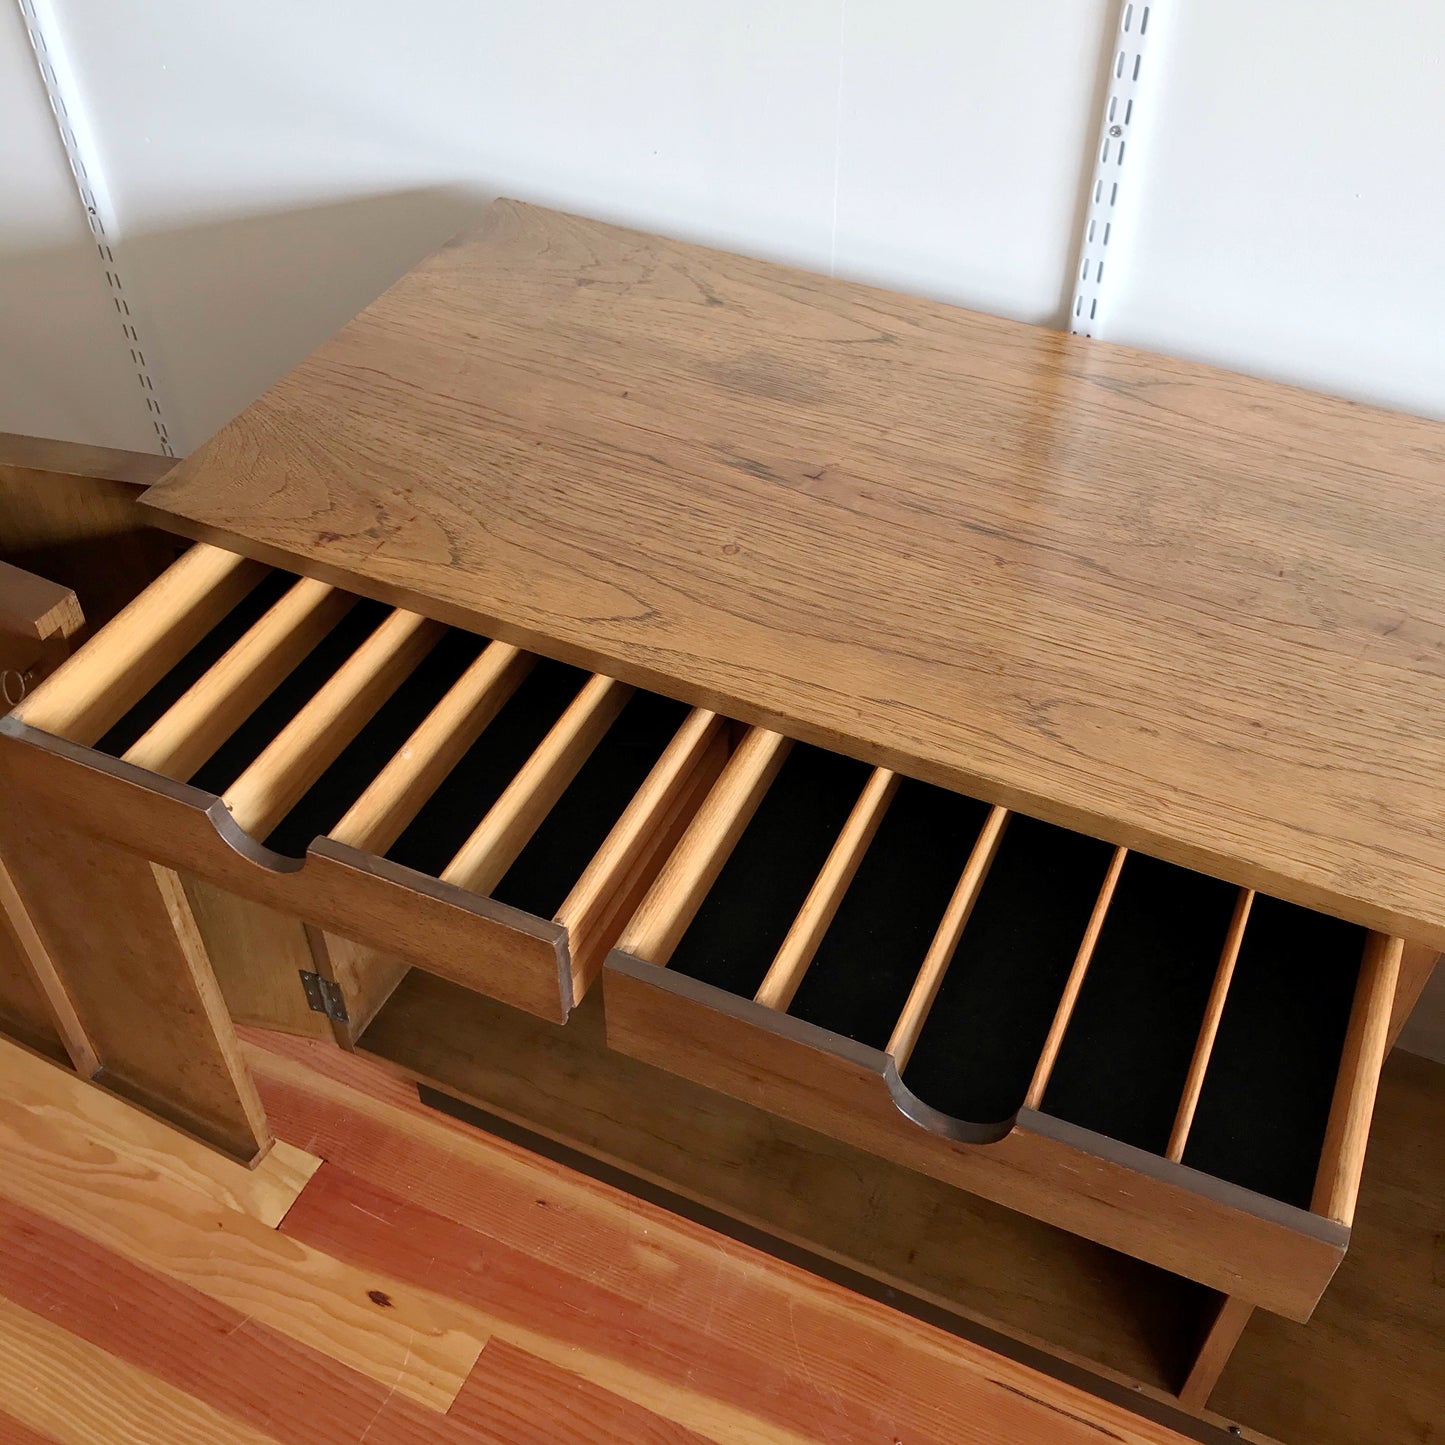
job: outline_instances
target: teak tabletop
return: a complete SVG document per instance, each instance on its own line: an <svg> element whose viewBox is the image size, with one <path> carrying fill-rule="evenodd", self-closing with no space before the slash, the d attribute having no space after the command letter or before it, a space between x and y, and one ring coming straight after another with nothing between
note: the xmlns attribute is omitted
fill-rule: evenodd
<svg viewBox="0 0 1445 1445"><path fill-rule="evenodd" d="M1445 946L1445 425L504 201L477 227L415 269L146 495L168 526L496 636L1321 909Z"/></svg>

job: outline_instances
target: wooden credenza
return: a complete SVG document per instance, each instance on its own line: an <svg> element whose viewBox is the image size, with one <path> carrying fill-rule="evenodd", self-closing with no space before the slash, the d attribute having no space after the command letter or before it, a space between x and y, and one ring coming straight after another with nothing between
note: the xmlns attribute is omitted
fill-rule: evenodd
<svg viewBox="0 0 1445 1445"><path fill-rule="evenodd" d="M1445 583L1439 568L1445 427L521 206L498 202L482 226L418 268L146 495L154 516L197 544L0 725L1 843L27 939L0 959L6 1030L240 1158L258 1158L270 1140L232 1021L320 1034L781 1236L807 1240L809 1204L774 1175L777 1139L866 1162L885 1194L921 1177L959 1192L958 1249L1010 1248L1056 1269L1044 1292L1068 1312L1071 1281L1118 1268L1118 1333L1164 1278L1188 1283L1191 1347L1155 1380L1067 1325L1004 1329L1201 1403L1252 1307L1306 1320L1346 1250L1382 1060L1445 938Z"/></svg>

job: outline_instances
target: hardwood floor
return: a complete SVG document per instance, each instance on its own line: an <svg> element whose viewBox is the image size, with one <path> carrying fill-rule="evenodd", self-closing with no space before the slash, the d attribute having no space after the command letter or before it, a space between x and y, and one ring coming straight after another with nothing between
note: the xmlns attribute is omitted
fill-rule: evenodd
<svg viewBox="0 0 1445 1445"><path fill-rule="evenodd" d="M462 1445L466 1442L796 1442L816 1440L951 1445L1017 1440L1084 1445L1178 1441L1174 1432L582 1176L424 1109L408 1087L375 1065L325 1046L288 1045L286 1054L249 1048L283 1151L254 1175L198 1147L169 1163L170 1132L36 1057L0 1044L0 1441L103 1445ZM278 1190L291 1201L275 1228Z"/></svg>
<svg viewBox="0 0 1445 1445"><path fill-rule="evenodd" d="M251 1174L10 1044L0 1048L0 1442L9 1445L422 1445L710 1442L723 1445L823 1440L874 1445L981 1445L1001 1441L1091 1445L1181 1441L1170 1429L431 1110L392 1072L328 1045L252 1034L246 1048L281 1145ZM1357 1244L1313 1325L1302 1327L1256 1315L1213 1403L1295 1445L1341 1440L1426 1441L1445 1375L1437 1276L1420 1269L1420 1231L1439 1218L1439 1067L1396 1056L1388 1069Z"/></svg>

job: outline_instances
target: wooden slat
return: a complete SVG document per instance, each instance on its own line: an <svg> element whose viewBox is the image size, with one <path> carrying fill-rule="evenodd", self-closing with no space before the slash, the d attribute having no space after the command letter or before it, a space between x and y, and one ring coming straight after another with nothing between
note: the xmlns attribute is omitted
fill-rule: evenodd
<svg viewBox="0 0 1445 1445"><path fill-rule="evenodd" d="M1205 1011L1166 1149L1166 1158L1175 1161L1182 1160L1238 957L1254 898L1254 890L1240 889L1206 1005Z"/></svg>
<svg viewBox="0 0 1445 1445"><path fill-rule="evenodd" d="M555 914L555 920L567 928L574 973L574 998L580 998L592 981L616 937L654 879L646 874L661 866L671 849L658 844L685 828L701 799L696 792L710 788L726 758L726 720L702 708L691 711Z"/></svg>
<svg viewBox="0 0 1445 1445"><path fill-rule="evenodd" d="M81 744L92 745L266 574L266 567L225 550L201 544L189 551L27 697L13 713L31 725Z"/></svg>
<svg viewBox="0 0 1445 1445"><path fill-rule="evenodd" d="M84 619L79 602L73 590L0 560L0 632L18 635L40 643L55 637L70 638L83 626Z"/></svg>
<svg viewBox="0 0 1445 1445"><path fill-rule="evenodd" d="M68 989L37 930L6 866L0 858L0 927L8 936L11 943L9 954L17 979L13 987L13 1007L21 1009L21 1021L38 1030L43 1040L48 1025L66 1057L80 1074L90 1078L101 1067L94 1047L83 1027ZM25 1001L26 984L33 993L34 1005Z"/></svg>
<svg viewBox="0 0 1445 1445"><path fill-rule="evenodd" d="M254 1168L231 1160L73 1074L57 1070L15 1046L0 1042L0 1135L38 1139L57 1160L69 1159L84 1172L85 1187L105 1192L128 1186L123 1181L153 1181L158 1188L183 1188L222 1208L240 1213L272 1229L279 1224L321 1162L319 1158L281 1140Z"/></svg>
<svg viewBox="0 0 1445 1445"><path fill-rule="evenodd" d="M1381 1068L1385 1058L1392 1007L1404 948L1403 940L1373 933L1367 939L1310 1209L1348 1226L1352 1224Z"/></svg>
<svg viewBox="0 0 1445 1445"><path fill-rule="evenodd" d="M1445 816L1445 730L1418 721L1445 715L1445 672L1435 665L1445 612L1444 424L505 201L395 285L148 494L176 528L267 557L302 557L301 569L579 665L1302 904L1445 948L1445 871L1440 866L1440 819ZM1350 759L1323 788L1320 760ZM1292 563L1260 539L1288 536ZM1262 625L1239 628L1242 595Z"/></svg>
<svg viewBox="0 0 1445 1445"><path fill-rule="evenodd" d="M533 666L536 658L504 643L492 642L483 650L328 834L339 842L384 855L514 692Z"/></svg>
<svg viewBox="0 0 1445 1445"><path fill-rule="evenodd" d="M445 628L414 612L394 610L287 724L222 796L241 828L263 840L289 812L442 636Z"/></svg>
<svg viewBox="0 0 1445 1445"><path fill-rule="evenodd" d="M1113 855L1068 978L1024 1101L1027 1108L1039 1108L1071 1018L1110 905L1127 853L1125 848L1117 848Z"/></svg>
<svg viewBox="0 0 1445 1445"><path fill-rule="evenodd" d="M1190 1409L1203 1410L1214 1388L1254 1311L1254 1306L1239 1297L1225 1295L1220 1300L1217 1309L1209 1323L1179 1392L1180 1402Z"/></svg>
<svg viewBox="0 0 1445 1445"><path fill-rule="evenodd" d="M758 727L748 731L617 943L619 950L664 966L787 756L792 741L782 735Z"/></svg>
<svg viewBox="0 0 1445 1445"><path fill-rule="evenodd" d="M280 599L124 753L124 760L171 778L187 781L236 729L355 604L355 597L312 579L301 579Z"/></svg>
<svg viewBox="0 0 1445 1445"><path fill-rule="evenodd" d="M588 680L442 872L442 881L486 895L500 881L590 755L630 697L633 689L613 679L598 675Z"/></svg>
<svg viewBox="0 0 1445 1445"><path fill-rule="evenodd" d="M1006 809L994 807L987 818L937 930L887 1045L886 1051L893 1057L897 1072L903 1073L928 1016L1003 836L1010 815Z"/></svg>
<svg viewBox="0 0 1445 1445"><path fill-rule="evenodd" d="M779 1010L787 1010L897 790L899 776L886 769L874 769L754 996L757 1002Z"/></svg>
<svg viewBox="0 0 1445 1445"><path fill-rule="evenodd" d="M0 1116L0 1144L6 1163L0 1174L0 1196L53 1219L139 1264L241 1310L262 1323L436 1409L448 1408L486 1339L472 1312L375 1271L355 1268L297 1241L246 1213L217 1204L207 1192L128 1155L74 1149L63 1114L53 1110L9 1110Z"/></svg>

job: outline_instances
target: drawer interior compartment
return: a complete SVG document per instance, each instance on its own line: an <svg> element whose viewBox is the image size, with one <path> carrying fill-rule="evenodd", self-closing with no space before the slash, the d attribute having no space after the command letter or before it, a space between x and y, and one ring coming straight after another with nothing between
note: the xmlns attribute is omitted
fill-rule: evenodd
<svg viewBox="0 0 1445 1445"><path fill-rule="evenodd" d="M199 545L33 695L5 724L9 740L46 753L33 785L63 791L80 823L178 872L236 1018L304 1032L336 1031L349 1043L409 966L420 966L558 1021L586 991L610 947L728 756L733 731L718 716L398 610ZM314 970L331 986L331 1019L310 1009L297 973Z"/></svg>
<svg viewBox="0 0 1445 1445"><path fill-rule="evenodd" d="M609 1040L618 1050L1296 1318L1306 1317L1341 1256L1402 952L1400 941L1054 826L753 729L736 750L609 957L605 986Z"/></svg>

